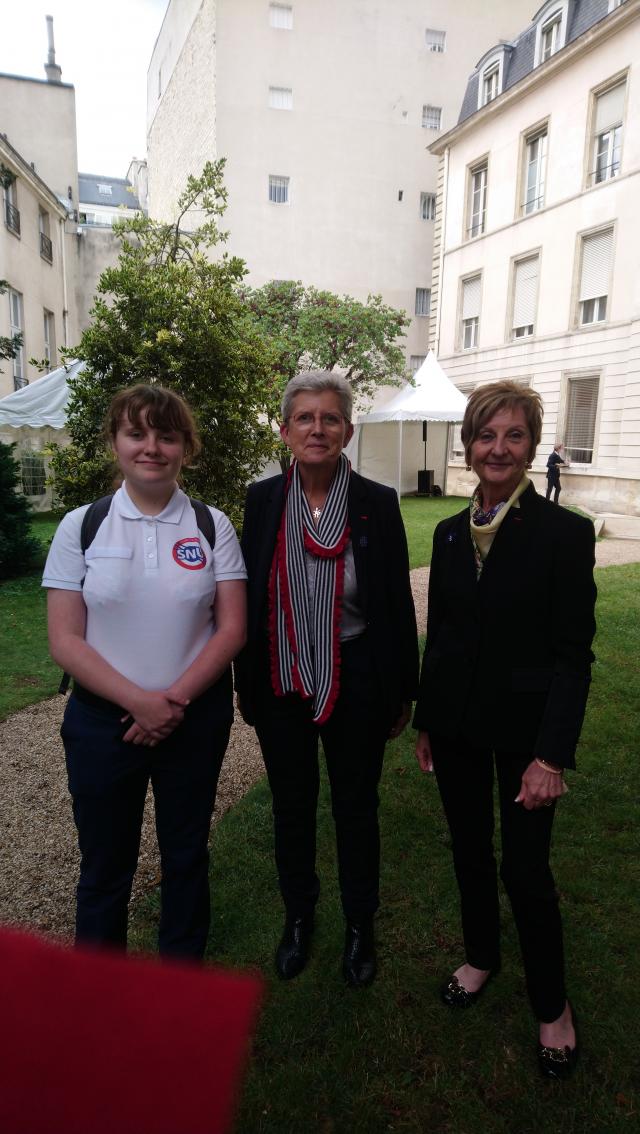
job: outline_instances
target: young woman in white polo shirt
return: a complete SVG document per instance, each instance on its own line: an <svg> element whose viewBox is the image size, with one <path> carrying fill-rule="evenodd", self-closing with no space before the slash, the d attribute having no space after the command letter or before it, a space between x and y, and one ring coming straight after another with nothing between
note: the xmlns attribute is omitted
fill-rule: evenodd
<svg viewBox="0 0 640 1134"><path fill-rule="evenodd" d="M159 945L161 954L198 958L204 954L209 924L208 838L218 779L233 716L230 663L244 643L246 623L245 568L236 535L226 515L211 507L215 531L213 550L199 526L192 503L176 484L182 467L197 455L199 443L193 418L186 403L169 389L139 385L116 394L107 416L106 431L123 479L87 551L81 548L81 526L88 505L66 514L57 531L45 567L43 585L48 588L49 645L54 660L75 679L61 728L82 862L77 893L76 941L126 947L128 901L138 858L144 800L150 779L153 790L162 870Z"/></svg>

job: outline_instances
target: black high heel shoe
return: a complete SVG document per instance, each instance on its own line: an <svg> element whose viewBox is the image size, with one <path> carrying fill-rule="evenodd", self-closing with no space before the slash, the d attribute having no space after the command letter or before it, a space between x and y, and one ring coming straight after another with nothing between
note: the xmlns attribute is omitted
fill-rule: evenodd
<svg viewBox="0 0 640 1134"><path fill-rule="evenodd" d="M579 1044L577 1023L575 1013L572 1006L570 1006L573 1027L575 1034L575 1047L571 1048L567 1045L560 1048L544 1046L538 1041L537 1050L538 1067L543 1077L553 1080L566 1080L573 1076L579 1057Z"/></svg>
<svg viewBox="0 0 640 1134"><path fill-rule="evenodd" d="M484 982L477 991L471 992L464 987L454 974L440 989L440 997L443 1003L452 1008L461 1009L469 1008L478 1000L493 977L498 973L499 969L495 968L490 970Z"/></svg>

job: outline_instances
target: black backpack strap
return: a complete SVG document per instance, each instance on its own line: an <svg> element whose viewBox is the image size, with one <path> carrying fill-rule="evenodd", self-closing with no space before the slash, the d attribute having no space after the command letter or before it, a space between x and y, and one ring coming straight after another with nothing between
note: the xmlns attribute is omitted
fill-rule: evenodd
<svg viewBox="0 0 640 1134"><path fill-rule="evenodd" d="M100 525L108 513L113 497L113 492L91 503L83 516L80 534L80 545L83 555L94 540ZM59 694L66 694L70 681L70 675L64 671L58 690Z"/></svg>
<svg viewBox="0 0 640 1134"><path fill-rule="evenodd" d="M215 546L216 536L215 524L209 507L201 501L193 498L189 498L195 513L198 527L207 540L212 550Z"/></svg>
<svg viewBox="0 0 640 1134"><path fill-rule="evenodd" d="M80 536L80 545L83 553L90 547L94 540L100 525L108 513L113 497L113 493L106 495L90 504L83 517Z"/></svg>
<svg viewBox="0 0 640 1134"><path fill-rule="evenodd" d="M90 547L94 540L101 523L107 515L113 498L113 494L108 494L90 504L83 517L80 536L81 549L83 553ZM215 546L216 538L215 524L210 509L200 500L189 498L196 517L198 528L206 538L212 550ZM63 695L67 692L70 681L70 675L65 672L62 677L58 691Z"/></svg>

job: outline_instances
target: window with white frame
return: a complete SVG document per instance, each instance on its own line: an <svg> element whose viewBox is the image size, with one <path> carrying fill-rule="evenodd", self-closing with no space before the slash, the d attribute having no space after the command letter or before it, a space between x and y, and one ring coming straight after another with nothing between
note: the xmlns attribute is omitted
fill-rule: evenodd
<svg viewBox="0 0 640 1134"><path fill-rule="evenodd" d="M595 96L594 115L594 130L593 151L591 175L592 183L600 183L618 175L620 171L622 138L622 128L626 86L626 81L622 81Z"/></svg>
<svg viewBox="0 0 640 1134"><path fill-rule="evenodd" d="M422 107L422 127L428 129L441 130L442 108L426 104Z"/></svg>
<svg viewBox="0 0 640 1134"><path fill-rule="evenodd" d="M416 373L425 361L426 355L411 355L409 363L409 369L412 375Z"/></svg>
<svg viewBox="0 0 640 1134"><path fill-rule="evenodd" d="M537 301L539 273L539 254L517 260L514 264L513 289L513 308L511 337L517 339L532 336L534 331Z"/></svg>
<svg viewBox="0 0 640 1134"><path fill-rule="evenodd" d="M276 204L288 203L289 199L289 182L290 180L288 176L273 175L269 175L269 188L268 193L269 201Z"/></svg>
<svg viewBox="0 0 640 1134"><path fill-rule="evenodd" d="M562 19L562 12L556 12L542 25L540 40L540 62L544 62L558 51L560 46L560 35Z"/></svg>
<svg viewBox="0 0 640 1134"><path fill-rule="evenodd" d="M112 185L105 183L97 183L98 194L105 196L112 196Z"/></svg>
<svg viewBox="0 0 640 1134"><path fill-rule="evenodd" d="M291 30L293 27L293 6L276 3L269 4L269 22L272 27L282 30Z"/></svg>
<svg viewBox="0 0 640 1134"><path fill-rule="evenodd" d="M498 61L492 64L483 72L482 79L482 105L485 105L496 98L499 93L500 65Z"/></svg>
<svg viewBox="0 0 640 1134"><path fill-rule="evenodd" d="M416 316L429 316L431 307L431 289L424 287L417 287L415 293L415 312Z"/></svg>
<svg viewBox="0 0 640 1134"><path fill-rule="evenodd" d="M420 192L420 199L419 215L422 220L434 220L436 213L436 193Z"/></svg>
<svg viewBox="0 0 640 1134"><path fill-rule="evenodd" d="M608 11L610 12L614 10L625 2L625 0L609 0L608 7Z"/></svg>
<svg viewBox="0 0 640 1134"><path fill-rule="evenodd" d="M268 96L268 106L273 109L282 110L293 110L293 93L291 88L278 87L270 86Z"/></svg>
<svg viewBox="0 0 640 1134"><path fill-rule="evenodd" d="M9 289L8 294L10 313L10 337L23 336L23 297L19 292ZM18 389L26 385L26 377L24 371L24 343L18 349L12 361L13 367L14 388Z"/></svg>
<svg viewBox="0 0 640 1134"><path fill-rule="evenodd" d="M471 349L477 347L479 339L479 327L481 284L481 276L479 274L470 278L463 280L462 285L461 320L460 337L462 349Z"/></svg>
<svg viewBox="0 0 640 1134"><path fill-rule="evenodd" d="M591 464L593 460L599 389L599 375L581 375L568 377L566 417L564 435L565 451L571 462L583 464Z"/></svg>
<svg viewBox="0 0 640 1134"><path fill-rule="evenodd" d="M467 238L472 238L484 233L486 222L488 163L484 159L482 162L470 168L469 173Z"/></svg>
<svg viewBox="0 0 640 1134"><path fill-rule="evenodd" d="M54 314L44 308L43 313L44 349L44 356L52 367L55 363L55 349Z"/></svg>
<svg viewBox="0 0 640 1134"><path fill-rule="evenodd" d="M426 42L428 50L434 53L444 53L446 49L446 31L429 28L427 28L425 33L426 37Z"/></svg>
<svg viewBox="0 0 640 1134"><path fill-rule="evenodd" d="M524 157L522 213L526 215L543 208L545 201L545 189L547 150L547 125L525 139Z"/></svg>
<svg viewBox="0 0 640 1134"><path fill-rule="evenodd" d="M613 228L608 228L583 237L579 294L579 325L587 325L605 321L607 316L607 306L613 246Z"/></svg>
<svg viewBox="0 0 640 1134"><path fill-rule="evenodd" d="M450 436L450 449L449 456L452 461L456 463L463 461L465 456L464 449L464 445L461 438L461 431L462 423L458 422L453 424ZM457 387L462 394L468 398L476 387L475 384L462 384Z"/></svg>

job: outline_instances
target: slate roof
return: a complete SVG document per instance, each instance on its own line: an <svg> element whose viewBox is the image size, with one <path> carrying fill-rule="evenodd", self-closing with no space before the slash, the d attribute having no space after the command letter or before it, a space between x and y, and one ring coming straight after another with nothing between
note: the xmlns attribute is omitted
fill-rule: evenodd
<svg viewBox="0 0 640 1134"><path fill-rule="evenodd" d="M536 36L536 24L532 22L509 46L511 50L505 51L502 93L514 85L534 69L534 59ZM576 39L596 23L608 15L608 0L570 0L568 16L568 25L565 46ZM480 73L477 68L469 78L458 121L463 122L478 110L478 86ZM488 52L481 57L484 62ZM502 44L496 44L496 51Z"/></svg>
<svg viewBox="0 0 640 1134"><path fill-rule="evenodd" d="M99 175L84 173L78 173L79 189L79 199L80 205L104 205L115 209L121 205L131 209L141 209L140 203L132 190L131 184L126 178L116 178L105 175ZM111 186L111 193L100 192L98 185Z"/></svg>

